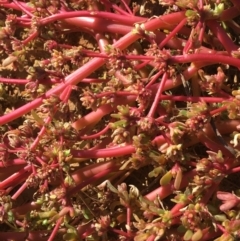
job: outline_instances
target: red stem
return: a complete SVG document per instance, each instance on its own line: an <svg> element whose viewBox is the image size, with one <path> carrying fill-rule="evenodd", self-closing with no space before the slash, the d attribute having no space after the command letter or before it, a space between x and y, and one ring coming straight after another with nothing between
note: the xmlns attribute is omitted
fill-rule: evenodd
<svg viewBox="0 0 240 241"><path fill-rule="evenodd" d="M219 20L222 21L227 21L235 18L239 16L240 15L240 11L234 6L234 7L229 8L223 11L219 17ZM239 0L235 0L237 1Z"/></svg>
<svg viewBox="0 0 240 241"><path fill-rule="evenodd" d="M28 165L19 171L13 174L4 180L0 183L0 189L3 189L7 187L7 186L11 186L13 182L14 184L19 183L18 180L19 180L23 177L27 175L27 176L30 175L26 172L29 172L31 169L32 168L31 165Z"/></svg>
<svg viewBox="0 0 240 241"><path fill-rule="evenodd" d="M205 54L197 53L197 54L179 55L170 57L168 61L172 64L173 63L180 63L199 62L203 62L204 60L205 64L207 62L218 63L227 64L240 68L240 60L235 58L223 55L218 55L210 53L209 54Z"/></svg>
<svg viewBox="0 0 240 241"><path fill-rule="evenodd" d="M107 125L104 129L99 132L98 133L87 136L81 136L81 138L82 140L95 139L105 134L109 129L109 125Z"/></svg>
<svg viewBox="0 0 240 241"><path fill-rule="evenodd" d="M211 31L217 38L222 44L224 47L228 52L229 53L231 53L231 51L239 49L238 48L238 46L234 44L234 43L227 34L226 32L220 25L216 20L210 20L206 23L207 25Z"/></svg>
<svg viewBox="0 0 240 241"><path fill-rule="evenodd" d="M72 127L76 129L77 130L83 129L85 127L89 125L98 123L103 117L111 112L115 109L116 109L117 105L122 104L122 105L127 104L129 104L137 98L134 96L128 96L125 98L116 98L113 104L106 104L101 106L94 111L91 112L78 120L72 124Z"/></svg>
<svg viewBox="0 0 240 241"><path fill-rule="evenodd" d="M232 153L221 144L215 142L209 138L208 137L206 134L206 133L203 132L198 134L198 140L203 143L206 147L215 152L218 152L219 150L225 155L229 157L234 157Z"/></svg>
<svg viewBox="0 0 240 241"><path fill-rule="evenodd" d="M67 87L64 91L63 89L63 91L60 95L59 97L63 102L67 103L68 100L72 91L73 87L70 85L68 86Z"/></svg>
<svg viewBox="0 0 240 241"><path fill-rule="evenodd" d="M159 49L161 49L167 44L170 39L174 37L178 32L179 34L179 30L186 24L187 20L187 18L185 18L180 21L180 22L171 32L159 45Z"/></svg>
<svg viewBox="0 0 240 241"><path fill-rule="evenodd" d="M161 95L161 100L171 100L176 101L193 102L199 102L216 103L221 103L221 102L226 100L225 98L217 97L203 97L185 96L181 96L165 95ZM211 115L213 115L215 114L223 111L226 110L226 107L222 107L221 109L219 108L215 110L211 111Z"/></svg>
<svg viewBox="0 0 240 241"><path fill-rule="evenodd" d="M39 32L38 31L34 31L33 33L24 40L21 42L25 45L36 38L38 36Z"/></svg>
<svg viewBox="0 0 240 241"><path fill-rule="evenodd" d="M22 159L11 159L13 160L9 160L6 162L0 162L0 168L4 168L13 166L18 165L22 165L26 164L26 161Z"/></svg>
<svg viewBox="0 0 240 241"><path fill-rule="evenodd" d="M230 172L228 173L235 173L240 172L240 166L238 167L232 168Z"/></svg>
<svg viewBox="0 0 240 241"><path fill-rule="evenodd" d="M174 181L171 181L170 183L164 186L162 186L156 189L150 193L148 193L145 197L152 201L153 201L158 195L160 199L164 199L165 198L171 194L175 191L174 185ZM183 175L183 177L180 185L180 189L184 188L189 184L189 180L193 178L196 173L197 173L195 169L192 169L192 170Z"/></svg>
<svg viewBox="0 0 240 241"><path fill-rule="evenodd" d="M168 77L168 75L166 71L163 75L162 79L159 86L152 105L147 116L150 117L154 117L155 112L157 108L159 101L161 98L162 93L166 82Z"/></svg>
<svg viewBox="0 0 240 241"><path fill-rule="evenodd" d="M127 146L120 147L118 146L113 148L109 148L93 150L71 150L71 154L76 158L100 158L115 157L127 155L129 155L135 152L135 147L131 145L125 145Z"/></svg>
<svg viewBox="0 0 240 241"><path fill-rule="evenodd" d="M25 183L22 184L22 185L11 198L14 200L16 200L19 196L27 187L26 181Z"/></svg>
<svg viewBox="0 0 240 241"><path fill-rule="evenodd" d="M55 237L57 234L57 232L63 220L63 217L62 217L57 220L59 221L57 221L55 226L49 238L48 237L48 241L53 241Z"/></svg>
<svg viewBox="0 0 240 241"><path fill-rule="evenodd" d="M235 5L233 6L237 7L238 11L240 12L240 2L237 0L229 0Z"/></svg>
<svg viewBox="0 0 240 241"><path fill-rule="evenodd" d="M26 13L28 16L33 17L35 16L30 12L29 11L25 6L25 4L22 4L20 1L14 0L13 1L18 8L22 11Z"/></svg>
<svg viewBox="0 0 240 241"><path fill-rule="evenodd" d="M46 122L45 120L45 125L43 126L42 127L39 133L38 134L38 135L35 139L33 143L31 144L30 149L32 151L36 149L38 144L40 140L40 139L46 131L46 126L51 122L52 118L53 117L47 117Z"/></svg>
<svg viewBox="0 0 240 241"><path fill-rule="evenodd" d="M110 227L109 230L111 230L111 231L124 237L132 238L132 234L129 234L121 230L113 228Z"/></svg>
<svg viewBox="0 0 240 241"><path fill-rule="evenodd" d="M0 77L0 81L1 83L5 83L10 84L8 83L13 84L23 84L24 85L28 83L30 81L26 79L12 79L4 78Z"/></svg>
<svg viewBox="0 0 240 241"><path fill-rule="evenodd" d="M129 4L130 4L129 0L127 0L128 2L128 4L124 1L126 0L120 0L122 4L120 5L124 6L129 13L130 15L134 16L132 11L131 10L128 5ZM114 3L114 5L115 5L115 4Z"/></svg>
<svg viewBox="0 0 240 241"><path fill-rule="evenodd" d="M114 168L107 169L102 171L98 171L100 172L96 174L91 177L86 179L79 184L67 191L67 195L68 197L73 195L86 186L102 178L103 177L104 177L110 173L114 172L112 171L117 171L118 169L118 167L114 167Z"/></svg>
<svg viewBox="0 0 240 241"><path fill-rule="evenodd" d="M138 17L133 15L129 17L124 17L118 14L108 12L100 11L87 11L82 10L82 11L62 12L49 16L41 20L40 19L40 24L43 25L44 25L57 21L65 19L81 17L90 17L89 21L90 19L95 22L94 18L106 19L110 19L111 21L115 21L119 23L124 24L131 26L135 23L138 22L144 22L146 19L142 17Z"/></svg>
<svg viewBox="0 0 240 241"><path fill-rule="evenodd" d="M164 70L160 70L157 72L158 73L154 75L150 81L146 86L146 88L147 88L153 84L153 82L154 84L156 80L163 74Z"/></svg>
<svg viewBox="0 0 240 241"><path fill-rule="evenodd" d="M131 220L132 212L131 207L127 207L127 221L126 223L130 229L131 226ZM127 229L128 236L129 235L131 235L131 230Z"/></svg>

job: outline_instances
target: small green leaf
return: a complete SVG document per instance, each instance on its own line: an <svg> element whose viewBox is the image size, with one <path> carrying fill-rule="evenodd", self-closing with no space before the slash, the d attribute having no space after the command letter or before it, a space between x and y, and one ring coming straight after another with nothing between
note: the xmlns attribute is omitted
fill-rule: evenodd
<svg viewBox="0 0 240 241"><path fill-rule="evenodd" d="M40 118L38 114L34 111L32 109L31 114L32 116L37 123L41 125L44 125L45 123L42 118Z"/></svg>
<svg viewBox="0 0 240 241"><path fill-rule="evenodd" d="M187 230L184 235L183 240L186 241L191 240L192 236L193 236L193 232L191 230Z"/></svg>
<svg viewBox="0 0 240 241"><path fill-rule="evenodd" d="M169 184L172 179L173 176L172 175L171 171L167 172L160 180L160 184L161 186L165 186L165 185Z"/></svg>
<svg viewBox="0 0 240 241"><path fill-rule="evenodd" d="M67 233L63 235L63 240L68 241L77 241L78 239L77 240L78 236L77 238L76 234L72 233Z"/></svg>
<svg viewBox="0 0 240 241"><path fill-rule="evenodd" d="M7 216L8 223L9 222L11 223L14 222L15 219L12 211L8 211Z"/></svg>
<svg viewBox="0 0 240 241"><path fill-rule="evenodd" d="M174 181L174 187L177 191L179 189L181 184L182 178L182 170L181 169L177 171L177 173L176 177Z"/></svg>
<svg viewBox="0 0 240 241"><path fill-rule="evenodd" d="M217 222L218 221L222 222L226 220L228 218L223 214L219 215L214 215L214 218Z"/></svg>
<svg viewBox="0 0 240 241"><path fill-rule="evenodd" d="M163 171L163 169L160 165L160 167L153 168L155 169L151 171L148 175L149 178L150 176L150 178L159 176L159 173L160 175Z"/></svg>
<svg viewBox="0 0 240 241"><path fill-rule="evenodd" d="M91 214L88 209L83 209L82 212L83 215L86 220L90 220L91 218Z"/></svg>
<svg viewBox="0 0 240 241"><path fill-rule="evenodd" d="M201 229L198 229L192 236L192 241L198 241L202 238L203 234Z"/></svg>

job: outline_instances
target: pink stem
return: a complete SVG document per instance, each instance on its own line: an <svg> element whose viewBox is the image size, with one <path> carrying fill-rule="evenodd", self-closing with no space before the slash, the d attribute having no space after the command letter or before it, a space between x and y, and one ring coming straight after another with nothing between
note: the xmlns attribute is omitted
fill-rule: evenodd
<svg viewBox="0 0 240 241"><path fill-rule="evenodd" d="M30 149L31 151L32 149L32 151L36 149L41 137L42 137L42 136L46 131L46 125L49 124L52 119L51 117L47 117L46 122L45 120L45 125L43 126L42 127L39 133L38 134L38 135L35 139L33 143L31 144Z"/></svg>
<svg viewBox="0 0 240 241"><path fill-rule="evenodd" d="M234 21L235 20L231 20L227 22L227 26L231 28L235 33L240 34L240 28L239 24Z"/></svg>
<svg viewBox="0 0 240 241"><path fill-rule="evenodd" d="M95 227L90 227L92 228L88 228L87 231L86 231L82 234L80 235L82 239L83 238L84 240L88 240L86 238L92 235L92 233L96 232L95 231Z"/></svg>
<svg viewBox="0 0 240 241"><path fill-rule="evenodd" d="M127 146L119 147L109 148L94 150L71 150L71 154L76 158L99 158L116 157L121 156L128 155L132 154L135 150L135 147L131 145L125 145Z"/></svg>
<svg viewBox="0 0 240 241"><path fill-rule="evenodd" d="M151 80L146 86L146 88L147 88L153 84L159 77L159 76L163 74L164 70L159 70L158 73L153 76Z"/></svg>
<svg viewBox="0 0 240 241"><path fill-rule="evenodd" d="M145 21L146 19L142 17L137 17L133 15L131 17L127 17L125 18L118 14L108 12L98 11L73 11L71 12L61 12L47 17L41 20L40 19L40 24L43 25L44 25L57 21L61 20L66 19L81 17L90 17L89 20L94 21L99 18L104 19L109 19L113 21L115 21L119 23L124 24L131 26L135 23Z"/></svg>
<svg viewBox="0 0 240 241"><path fill-rule="evenodd" d="M130 15L134 16L133 13L129 7L125 0L121 0L122 5L124 6L129 13ZM130 2L128 0L126 1Z"/></svg>
<svg viewBox="0 0 240 241"><path fill-rule="evenodd" d="M22 3L20 1L14 0L13 1L18 8L19 6L19 9L26 13L28 16L33 17L35 16L30 12L28 10L24 5L26 4L22 5Z"/></svg>
<svg viewBox="0 0 240 241"><path fill-rule="evenodd" d="M240 167L234 167L236 168L231 168L233 169L229 172L231 173L235 173L240 172Z"/></svg>
<svg viewBox="0 0 240 241"><path fill-rule="evenodd" d="M227 99L226 98L216 97L202 97L186 96L181 96L165 95L161 95L161 100L171 100L176 101L193 102L199 102L216 103L220 103ZM224 108L219 112L221 112L227 109L225 108ZM214 113L211 114L214 115Z"/></svg>
<svg viewBox="0 0 240 241"><path fill-rule="evenodd" d="M207 137L206 133L200 133L198 136L198 140L203 143L206 147L215 152L218 152L219 150L225 155L229 157L233 157L233 154L221 144L215 142L209 138Z"/></svg>
<svg viewBox="0 0 240 241"><path fill-rule="evenodd" d="M113 104L106 104L99 107L94 111L91 112L85 116L76 121L71 126L77 130L83 129L85 127L89 125L98 123L103 117L111 112L115 109L116 109L117 105L122 104L128 104L135 100L136 97L134 96L128 96L125 98L116 98Z"/></svg>
<svg viewBox="0 0 240 241"><path fill-rule="evenodd" d="M24 85L28 83L30 81L26 79L12 79L4 78L0 77L0 81L1 83L16 84L23 84Z"/></svg>
<svg viewBox="0 0 240 241"><path fill-rule="evenodd" d="M131 226L131 221L132 211L130 207L127 207L127 224L130 229ZM131 234L131 230L127 229L127 233L130 235Z"/></svg>
<svg viewBox="0 0 240 241"><path fill-rule="evenodd" d="M180 203L175 204L173 208L172 208L170 212L171 212L172 216L175 217L182 214L181 210L180 212L179 210L185 207L190 201L191 200L187 201L183 203L182 202Z"/></svg>
<svg viewBox="0 0 240 241"><path fill-rule="evenodd" d="M128 13L119 7L115 4L113 4L112 7L115 11L124 16L128 17L132 15L131 13Z"/></svg>
<svg viewBox="0 0 240 241"><path fill-rule="evenodd" d="M237 0L229 0L235 5L233 6L237 7L238 11L240 12L240 2Z"/></svg>
<svg viewBox="0 0 240 241"><path fill-rule="evenodd" d="M61 93L59 97L63 102L67 103L68 100L72 91L72 86L70 85L68 86L67 87L67 88Z"/></svg>
<svg viewBox="0 0 240 241"><path fill-rule="evenodd" d="M96 123L102 119L102 117L110 113L113 109L112 105L108 104L107 104L100 106L97 110L90 113L80 119L72 124L73 125L71 126L77 130L79 130L92 123Z"/></svg>
<svg viewBox="0 0 240 241"><path fill-rule="evenodd" d="M203 9L203 0L199 0L198 7L200 11Z"/></svg>
<svg viewBox="0 0 240 241"><path fill-rule="evenodd" d="M234 43L227 34L226 32L220 25L216 20L209 20L208 22L207 20L207 25L210 29L211 31L217 38L222 44L226 50L230 53L231 53L231 51L239 49L238 48L238 46L234 44Z"/></svg>
<svg viewBox="0 0 240 241"><path fill-rule="evenodd" d="M232 7L227 9L222 12L220 16L219 21L227 21L235 18L239 16L240 15L240 11L234 6ZM239 0L235 0L237 1Z"/></svg>
<svg viewBox="0 0 240 241"><path fill-rule="evenodd" d="M109 80L108 79L104 79L90 78L85 78L80 82L85 83L99 83L108 82Z"/></svg>
<svg viewBox="0 0 240 241"><path fill-rule="evenodd" d="M155 234L151 234L146 240L147 241L155 241L156 239L156 235Z"/></svg>
<svg viewBox="0 0 240 241"><path fill-rule="evenodd" d="M57 220L59 221L57 221L55 226L49 238L48 237L48 241L53 241L55 237L57 234L57 232L63 220L63 217L62 217Z"/></svg>
<svg viewBox="0 0 240 241"><path fill-rule="evenodd" d="M216 191L218 190L220 182L223 180L223 177L220 177L217 182L218 183L215 183L208 188L204 196L201 198L200 203L204 205L206 205L207 204L209 200Z"/></svg>
<svg viewBox="0 0 240 241"><path fill-rule="evenodd" d="M39 204L34 203L36 202L30 202L32 203L28 203L17 207L12 209L13 213L17 215L23 215L33 210L37 210L40 209L41 205Z"/></svg>
<svg viewBox="0 0 240 241"><path fill-rule="evenodd" d="M81 67L77 70L65 78L65 83L61 84L50 90L40 97L39 97L25 105L1 117L0 118L0 126L7 123L29 112L33 109L38 107L44 99L49 97L54 94L58 94L62 91L69 85L75 85L83 79L91 74L95 70L102 66L105 62L105 60L101 58L94 58ZM154 19L149 21L145 25L146 30L150 30L151 31L160 27L168 26L175 23L180 18L185 18L184 12L172 13L174 14L165 15L158 19ZM121 49L124 49L141 37L131 32L121 38L115 43L114 43L113 47Z"/></svg>
<svg viewBox="0 0 240 241"><path fill-rule="evenodd" d="M206 62L219 63L228 64L239 68L240 66L240 60L235 58L223 55L219 55L208 53L210 54L206 54L196 53L198 54L193 54L183 55L173 56L168 59L169 63L181 63L198 62L202 61L201 62L205 61L206 64Z"/></svg>
<svg viewBox="0 0 240 241"><path fill-rule="evenodd" d="M13 160L9 160L6 162L0 162L0 168L4 168L17 165L22 165L26 164L26 161L22 159L11 159Z"/></svg>
<svg viewBox="0 0 240 241"><path fill-rule="evenodd" d="M71 196L73 195L87 185L88 185L104 177L110 173L114 172L112 171L117 171L118 167L114 167L116 168L107 169L102 171L98 171L100 172L98 173L87 179L86 179L82 182L69 190L68 189L67 196Z"/></svg>
<svg viewBox="0 0 240 241"><path fill-rule="evenodd" d="M3 189L7 187L8 186L12 185L11 183L15 182L19 182L17 180L21 179L24 176L31 170L31 165L28 165L19 171L13 174L4 180L0 183L0 189Z"/></svg>
<svg viewBox="0 0 240 241"><path fill-rule="evenodd" d="M202 46L203 39L204 37L205 27L205 23L200 23L200 30L198 40Z"/></svg>
<svg viewBox="0 0 240 241"><path fill-rule="evenodd" d="M227 110L227 106L223 106L221 107L220 107L211 111L210 112L211 116L213 116L226 110Z"/></svg>
<svg viewBox="0 0 240 241"><path fill-rule="evenodd" d="M23 182L23 184L11 198L14 200L16 200L19 196L27 187L26 181L24 184Z"/></svg>
<svg viewBox="0 0 240 241"><path fill-rule="evenodd" d="M99 132L98 133L87 136L81 136L81 138L82 140L95 139L105 134L109 129L109 125L107 125L104 129Z"/></svg>
<svg viewBox="0 0 240 241"><path fill-rule="evenodd" d="M155 98L151 107L147 116L150 117L154 117L155 112L157 108L157 106L161 97L165 83L166 83L168 75L166 71L163 75L162 79L158 88L157 92L155 96Z"/></svg>
<svg viewBox="0 0 240 241"><path fill-rule="evenodd" d="M175 189L174 186L174 181L171 181L170 183L164 186L162 186L156 189L150 193L148 193L145 197L152 201L158 196L161 198L159 199L163 199L165 198L171 194L172 194ZM184 188L185 187L189 184L189 180L193 178L196 174L197 173L195 169L192 169L192 170L183 175L183 177L180 185L180 189Z"/></svg>
<svg viewBox="0 0 240 241"><path fill-rule="evenodd" d="M152 140L152 144L158 146L158 147L165 143L165 139L166 140L164 136L162 135L158 136L157 136Z"/></svg>
<svg viewBox="0 0 240 241"><path fill-rule="evenodd" d="M217 231L213 231L209 232L209 231L204 233L203 238L202 236L201 241L208 241L215 240L215 238L220 237L222 233L218 230Z"/></svg>
<svg viewBox="0 0 240 241"><path fill-rule="evenodd" d="M137 96L138 94L137 92L133 93L135 92L125 91L116 91L118 92L112 91L113 92L108 91L110 92L103 92L99 94L96 94L95 97L100 98L107 96L115 96L113 95L118 96L128 96L132 95Z"/></svg>
<svg viewBox="0 0 240 241"><path fill-rule="evenodd" d="M24 40L21 42L25 45L36 38L38 36L39 32L38 31L34 31L33 33Z"/></svg>
<svg viewBox="0 0 240 241"><path fill-rule="evenodd" d="M204 62L196 62L198 63L194 63L191 65L185 70L184 71L182 75L187 82L200 68L201 68L209 64L208 62L208 64ZM169 89L174 88L180 85L182 85L182 80L180 75L178 75L176 79L172 80L171 79L167 80L167 81L164 87L164 91ZM159 84L155 84L151 86L150 87L150 88L153 92L155 94Z"/></svg>
<svg viewBox="0 0 240 241"><path fill-rule="evenodd" d="M121 230L115 228L111 228L110 226L109 230L124 237L131 238L132 238L133 235L127 233Z"/></svg>
<svg viewBox="0 0 240 241"><path fill-rule="evenodd" d="M159 45L159 49L161 49L166 45L168 41L176 35L182 27L186 24L187 20L187 18L182 19L181 21L171 32Z"/></svg>

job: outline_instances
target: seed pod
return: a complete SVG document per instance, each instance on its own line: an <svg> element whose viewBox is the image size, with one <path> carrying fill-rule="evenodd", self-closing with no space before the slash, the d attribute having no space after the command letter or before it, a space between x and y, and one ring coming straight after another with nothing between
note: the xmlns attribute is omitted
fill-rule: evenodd
<svg viewBox="0 0 240 241"><path fill-rule="evenodd" d="M223 214L221 215L214 215L214 219L217 221L221 221L222 222L226 220L228 218Z"/></svg>
<svg viewBox="0 0 240 241"><path fill-rule="evenodd" d="M192 241L197 241L201 239L203 235L202 231L203 230L199 229L192 235Z"/></svg>
<svg viewBox="0 0 240 241"><path fill-rule="evenodd" d="M193 234L194 233L190 230L187 230L184 235L183 240L186 241L190 240L192 238Z"/></svg>
<svg viewBox="0 0 240 241"><path fill-rule="evenodd" d="M179 190L181 184L182 178L182 171L180 168L177 172L177 173L174 183L174 188L177 190Z"/></svg>
<svg viewBox="0 0 240 241"><path fill-rule="evenodd" d="M165 185L169 184L172 179L172 174L170 170L169 173L168 171L165 175L164 174L160 180L160 184L161 186L165 186Z"/></svg>
<svg viewBox="0 0 240 241"><path fill-rule="evenodd" d="M2 67L5 67L9 65L18 59L16 58L18 57L12 56L11 56L7 57L7 58L3 60L2 65Z"/></svg>

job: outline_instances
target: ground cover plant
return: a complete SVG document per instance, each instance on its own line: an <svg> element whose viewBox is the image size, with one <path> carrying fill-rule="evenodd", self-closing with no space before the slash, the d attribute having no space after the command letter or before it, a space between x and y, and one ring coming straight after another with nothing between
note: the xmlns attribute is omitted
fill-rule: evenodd
<svg viewBox="0 0 240 241"><path fill-rule="evenodd" d="M240 239L240 185L239 181L240 161L240 94L239 83L240 53L240 2L236 0L161 0L157 1L103 0L44 0L36 1L0 0L0 194L0 240L81 240L111 241L202 240L235 241Z"/></svg>

